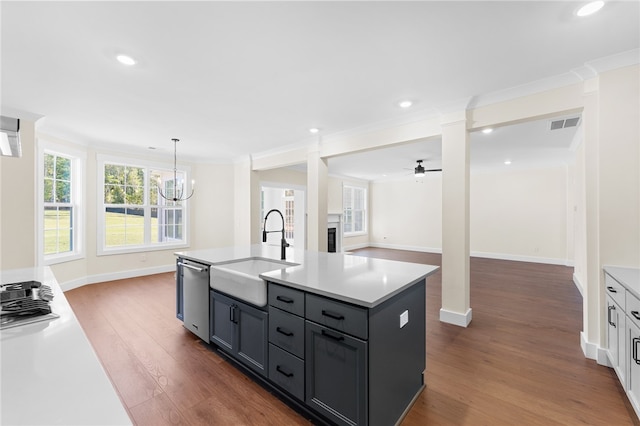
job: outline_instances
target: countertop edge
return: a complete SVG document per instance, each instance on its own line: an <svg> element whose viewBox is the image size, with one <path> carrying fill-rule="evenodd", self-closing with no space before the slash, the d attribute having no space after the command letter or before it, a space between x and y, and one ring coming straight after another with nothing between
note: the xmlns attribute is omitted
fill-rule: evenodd
<svg viewBox="0 0 640 426"><path fill-rule="evenodd" d="M263 277L261 273L260 277L269 282L272 282L277 284L322 296L370 309L375 307L390 299L416 284L424 280L429 276L436 272L438 268L437 268L426 274L425 274L401 287L400 287L384 296L373 301L365 301L360 299L356 299L343 295L299 284L286 281L278 278L270 277Z"/></svg>
<svg viewBox="0 0 640 426"><path fill-rule="evenodd" d="M603 271L618 282L628 290L636 297L640 299L640 268L615 266L611 265L603 265Z"/></svg>

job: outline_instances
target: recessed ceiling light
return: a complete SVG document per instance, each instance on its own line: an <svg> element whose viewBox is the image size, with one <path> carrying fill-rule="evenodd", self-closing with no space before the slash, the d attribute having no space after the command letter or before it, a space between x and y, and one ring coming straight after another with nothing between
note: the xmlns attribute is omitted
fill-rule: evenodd
<svg viewBox="0 0 640 426"><path fill-rule="evenodd" d="M491 133L494 130L491 128L486 128L482 130L482 133L487 134Z"/></svg>
<svg viewBox="0 0 640 426"><path fill-rule="evenodd" d="M590 15L597 12L598 11L604 6L604 1L600 0L596 1L593 1L581 7L576 13L577 16L582 17Z"/></svg>
<svg viewBox="0 0 640 426"><path fill-rule="evenodd" d="M319 132L319 129L317 128L311 128L310 127L309 132L315 134Z"/></svg>
<svg viewBox="0 0 640 426"><path fill-rule="evenodd" d="M130 56L124 55L119 55L115 58L122 64L127 65L129 66L137 64L136 63L136 61L132 58Z"/></svg>
<svg viewBox="0 0 640 426"><path fill-rule="evenodd" d="M511 164L511 160L505 160L504 163L505 165L509 165Z"/></svg>
<svg viewBox="0 0 640 426"><path fill-rule="evenodd" d="M398 105L402 108L408 108L412 106L412 101L408 100L405 100L398 103Z"/></svg>

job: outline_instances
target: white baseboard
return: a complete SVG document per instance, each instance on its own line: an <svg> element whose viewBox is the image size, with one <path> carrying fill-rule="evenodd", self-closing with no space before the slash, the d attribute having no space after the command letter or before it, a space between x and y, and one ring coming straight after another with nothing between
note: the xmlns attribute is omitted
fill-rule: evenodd
<svg viewBox="0 0 640 426"><path fill-rule="evenodd" d="M595 360L598 364L609 367L612 367L607 356L606 349L601 347L598 345L589 342L586 340L583 330L580 333L580 343L584 356L589 359Z"/></svg>
<svg viewBox="0 0 640 426"><path fill-rule="evenodd" d="M369 247L372 246L368 243L358 243L360 244L346 245L343 248L343 252L347 252L353 250Z"/></svg>
<svg viewBox="0 0 640 426"><path fill-rule="evenodd" d="M583 288L584 288L581 282L575 273L573 275L573 281L576 287L579 291L582 297L584 298Z"/></svg>
<svg viewBox="0 0 640 426"><path fill-rule="evenodd" d="M441 254L443 249L439 248L432 248L420 246L400 245L396 244L376 243L370 243L369 246L377 248L383 248L399 250L403 250L421 252L434 253Z"/></svg>
<svg viewBox="0 0 640 426"><path fill-rule="evenodd" d="M471 257L489 258L491 259L517 261L548 264L568 266L573 266L573 260L567 259L551 258L517 255L502 253L497 253L473 251L469 253ZM371 247L414 251L419 252L436 253L441 254L443 249L439 248L419 246L414 246L398 244L392 244L374 242L367 244Z"/></svg>
<svg viewBox="0 0 640 426"><path fill-rule="evenodd" d="M465 314L451 311L441 308L440 311L440 321L462 327L467 327L472 319L472 309L470 308L464 313Z"/></svg>
<svg viewBox="0 0 640 426"><path fill-rule="evenodd" d="M141 269L115 272L95 275L84 277L63 283L59 283L62 291L68 291L85 285L103 282L136 277L150 275L167 272L175 271L176 267L174 263L170 265L166 265Z"/></svg>
<svg viewBox="0 0 640 426"><path fill-rule="evenodd" d="M516 255L501 253L477 252L474 251L469 254L473 257L488 258L492 259L505 260L538 263L558 265L567 266L570 261L566 259L552 258L538 257L530 256Z"/></svg>

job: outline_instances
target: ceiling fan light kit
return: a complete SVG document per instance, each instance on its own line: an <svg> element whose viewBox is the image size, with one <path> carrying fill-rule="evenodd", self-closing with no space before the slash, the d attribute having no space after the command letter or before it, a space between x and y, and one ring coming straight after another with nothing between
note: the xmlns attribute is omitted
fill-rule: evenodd
<svg viewBox="0 0 640 426"><path fill-rule="evenodd" d="M427 172L440 172L443 170L441 169L425 169L422 165L423 160L417 160L417 165L414 169L414 177L419 178L424 177Z"/></svg>

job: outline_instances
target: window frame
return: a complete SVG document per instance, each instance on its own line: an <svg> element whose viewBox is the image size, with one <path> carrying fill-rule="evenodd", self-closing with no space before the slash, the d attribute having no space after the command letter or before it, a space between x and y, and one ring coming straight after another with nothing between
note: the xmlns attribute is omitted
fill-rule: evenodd
<svg viewBox="0 0 640 426"><path fill-rule="evenodd" d="M149 204L149 171L173 172L173 164L143 160L129 157L97 154L96 189L97 221L97 233L96 237L97 247L97 256L168 250L189 247L189 200L183 200L180 208L172 208L175 206L166 206L173 211L182 210L182 240L172 240L164 242L150 242L152 232L150 222L146 220L147 216L151 217L151 209L163 206ZM122 208L139 208L144 210L144 240L142 244L107 247L105 235L105 209L113 205L104 203L104 192L105 168L106 164L120 165L144 169L144 202L140 205L123 204ZM183 173L186 187L184 192L187 194L191 193L191 167L178 164L176 168L178 173ZM161 213L165 214L166 210Z"/></svg>
<svg viewBox="0 0 640 426"><path fill-rule="evenodd" d="M343 216L343 236L348 237L367 235L368 233L368 188L365 186L343 183L342 194L342 200L343 206L342 210ZM347 188L352 189L351 202L353 206L355 198L354 195L355 191L363 191L363 229L360 231L346 231L345 228L347 224L347 218L346 209L344 204L345 190ZM351 222L353 227L353 220ZM352 214L351 218L354 219Z"/></svg>
<svg viewBox="0 0 640 426"><path fill-rule="evenodd" d="M64 145L51 142L45 139L38 138L37 181L37 204L38 264L46 266L86 258L85 241L86 217L85 213L86 175L86 153L77 150ZM45 162L44 158L46 154L69 159L71 163L70 196L70 203L52 203L59 207L63 205L71 207L72 211L71 216L72 227L71 232L71 250L66 252L50 254L45 254L45 229L44 212L49 203L44 201L44 185L45 175L44 170Z"/></svg>

